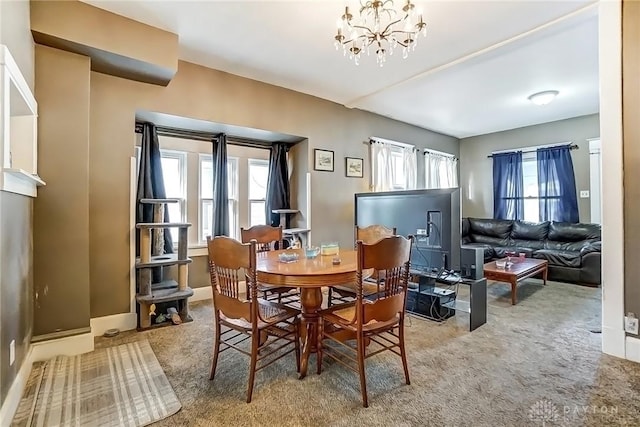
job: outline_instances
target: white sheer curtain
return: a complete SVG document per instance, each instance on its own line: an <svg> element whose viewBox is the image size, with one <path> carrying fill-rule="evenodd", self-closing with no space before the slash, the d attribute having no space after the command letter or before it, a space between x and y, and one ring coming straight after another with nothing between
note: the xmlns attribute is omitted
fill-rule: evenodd
<svg viewBox="0 0 640 427"><path fill-rule="evenodd" d="M458 159L452 156L428 151L425 151L425 162L426 184L425 188L429 189L448 188L458 187Z"/></svg>
<svg viewBox="0 0 640 427"><path fill-rule="evenodd" d="M405 180L405 190L411 190L417 188L417 150L413 147L403 147L402 150L404 176Z"/></svg>
<svg viewBox="0 0 640 427"><path fill-rule="evenodd" d="M391 145L372 140L370 145L371 153L371 169L372 173L371 182L371 189L375 192L393 190L393 170L392 147Z"/></svg>

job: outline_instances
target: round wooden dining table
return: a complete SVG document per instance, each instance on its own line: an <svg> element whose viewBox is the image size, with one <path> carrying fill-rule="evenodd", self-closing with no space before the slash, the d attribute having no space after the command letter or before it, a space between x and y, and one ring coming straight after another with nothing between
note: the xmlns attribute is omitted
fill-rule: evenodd
<svg viewBox="0 0 640 427"><path fill-rule="evenodd" d="M284 250L288 252L297 252L299 256L298 260L288 263L280 262L278 255L285 251L274 251L259 253L257 257L257 265L256 272L258 282L266 285L296 287L300 289L300 297L303 326L305 333L300 368L300 379L306 376L310 354L317 351L320 316L319 315L323 299L321 288L325 286L330 286L355 283L356 279L357 262L355 250L341 250L338 256L341 264L333 265L334 256L326 256L320 255L312 259L305 258L304 250L299 250Z"/></svg>

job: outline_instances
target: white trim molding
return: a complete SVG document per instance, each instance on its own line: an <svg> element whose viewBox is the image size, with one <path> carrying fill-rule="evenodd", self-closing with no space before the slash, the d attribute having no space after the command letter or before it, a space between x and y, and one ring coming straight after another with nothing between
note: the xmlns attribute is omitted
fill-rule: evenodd
<svg viewBox="0 0 640 427"><path fill-rule="evenodd" d="M32 368L33 362L32 356L33 352L33 346L30 346L26 356L8 392L0 410L0 426L8 426L10 425L17 410L23 393L25 388Z"/></svg>
<svg viewBox="0 0 640 427"><path fill-rule="evenodd" d="M640 363L640 339L635 337L627 336L625 342L625 359L635 362Z"/></svg>
<svg viewBox="0 0 640 427"><path fill-rule="evenodd" d="M118 329L121 331L133 330L137 328L137 314L135 313L123 313L112 315L99 317L90 319L91 332L93 337L102 336L108 329Z"/></svg>
<svg viewBox="0 0 640 427"><path fill-rule="evenodd" d="M211 286L203 286L205 287L193 288L192 288L194 292L193 296L189 298L189 302L193 302L212 299L212 290Z"/></svg>
<svg viewBox="0 0 640 427"><path fill-rule="evenodd" d="M602 167L602 206L606 206L602 213L602 352L624 358L626 351L624 325L624 252L623 173L622 110L622 17L620 0L598 2L599 36L600 134L603 148L601 153Z"/></svg>
<svg viewBox="0 0 640 427"><path fill-rule="evenodd" d="M32 351L31 356L31 361L34 362L47 360L55 356L62 355L72 356L94 351L94 338L92 333L82 333L84 334L74 335L62 338L36 342L31 344Z"/></svg>

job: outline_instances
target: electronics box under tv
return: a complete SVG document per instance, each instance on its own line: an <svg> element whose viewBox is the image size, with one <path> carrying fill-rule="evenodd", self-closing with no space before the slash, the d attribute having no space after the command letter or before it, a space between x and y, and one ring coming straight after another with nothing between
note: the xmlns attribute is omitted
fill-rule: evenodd
<svg viewBox="0 0 640 427"><path fill-rule="evenodd" d="M409 289L407 296L407 303L406 307L407 311L415 313L436 321L443 321L455 315L455 306L456 293L452 290L435 287L430 287L422 290L414 289Z"/></svg>

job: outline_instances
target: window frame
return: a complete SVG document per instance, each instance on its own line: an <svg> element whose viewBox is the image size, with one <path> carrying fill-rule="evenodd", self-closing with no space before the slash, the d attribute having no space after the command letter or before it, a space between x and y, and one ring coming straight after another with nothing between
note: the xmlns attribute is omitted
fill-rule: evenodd
<svg viewBox="0 0 640 427"><path fill-rule="evenodd" d="M392 188L394 191L401 190L406 190L406 177L402 165L404 160L403 156L403 152L401 148L395 148L395 147L391 149L391 156L393 161L392 174ZM397 176L398 172L402 172L402 181L396 181ZM401 166L399 170L397 168L397 160L399 159Z"/></svg>
<svg viewBox="0 0 640 427"><path fill-rule="evenodd" d="M251 165L263 165L267 167L267 173L268 175L269 160L263 159L259 159L249 158L247 164L247 186L248 216L247 220L250 227L254 225L260 225L251 223L252 213L252 202L262 202L266 205L266 198L267 186L265 183L265 197L262 199L253 199L250 197L251 193ZM265 209L265 223L267 222L266 207Z"/></svg>
<svg viewBox="0 0 640 427"><path fill-rule="evenodd" d="M239 160L237 157L227 156L227 171L232 170L233 173L230 180L232 190L228 195L228 209L230 203L233 208L230 214L230 219L229 231L230 237L237 239L239 234L239 199L238 168ZM198 153L198 219L197 242L198 247L206 247L206 238L203 238L204 230L203 228L204 224L203 206L205 201L210 201L212 205L214 204L213 194L211 198L206 197L202 197L203 178L202 169L203 162L207 161L211 162L213 168L213 156L209 154ZM231 223L235 223L235 227L231 227ZM231 221L231 216L233 216L233 221Z"/></svg>
<svg viewBox="0 0 640 427"><path fill-rule="evenodd" d="M187 180L188 182L187 157L188 153L184 151L169 149L164 149L160 148L160 152L161 162L163 158L177 159L179 163L179 170L180 182L179 186L183 197L177 197L167 196L167 198L178 199L179 201L181 217L178 221L170 218L171 222L176 222L183 223L187 222L188 214L187 207L188 193ZM169 230L172 235L173 245L174 251L178 246L178 241L177 237L178 229L173 228ZM137 158L138 165L137 174L139 174L141 147L137 147ZM164 167L163 169L163 181L164 179ZM166 192L166 183L165 185L165 194Z"/></svg>
<svg viewBox="0 0 640 427"><path fill-rule="evenodd" d="M523 179L523 190L525 190L522 198L524 204L528 201L535 201L537 208L535 211L537 214L536 218L527 216L527 212L532 211L525 206L523 220L530 222L540 222L539 205L540 198L538 193L539 189L537 163L537 154L534 150L533 152L526 152L522 153ZM524 169L525 163L533 163L533 169L535 172L532 176L534 176L536 193L535 195L530 195L526 192L528 180L525 180L525 173ZM526 178L531 177L528 174Z"/></svg>

